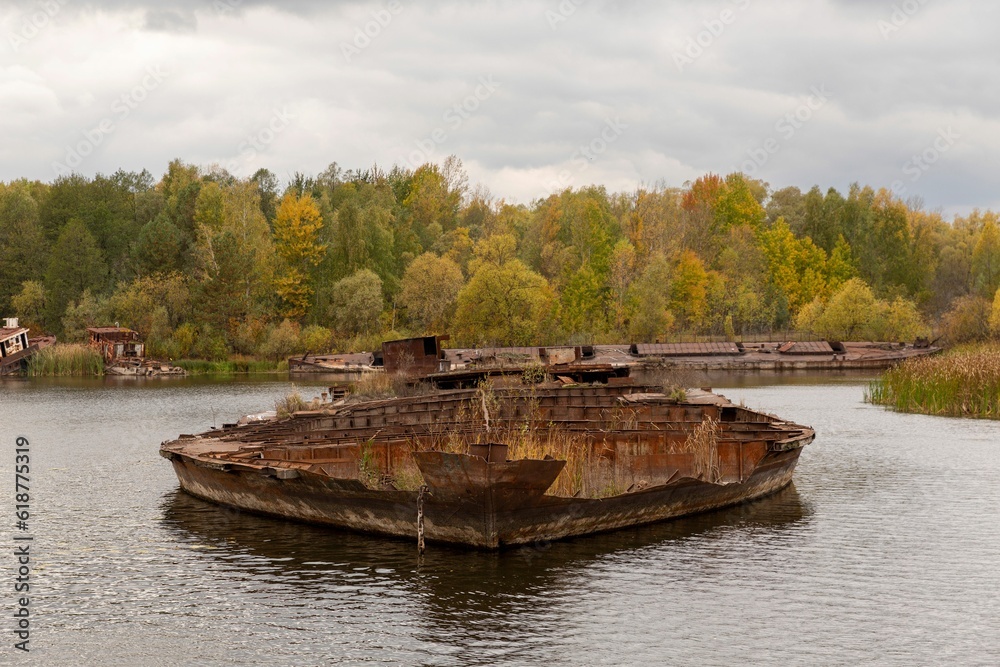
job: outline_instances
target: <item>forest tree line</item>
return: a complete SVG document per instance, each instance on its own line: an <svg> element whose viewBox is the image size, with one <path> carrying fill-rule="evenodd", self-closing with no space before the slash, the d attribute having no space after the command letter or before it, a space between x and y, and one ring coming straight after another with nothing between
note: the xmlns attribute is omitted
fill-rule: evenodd
<svg viewBox="0 0 1000 667"><path fill-rule="evenodd" d="M679 188L662 186L610 194L600 185L566 190L523 206L495 198L483 187L470 188L461 161L452 156L439 165L344 171L335 164L316 176L296 174L284 189L268 169L242 180L226 172L173 161L158 182L148 171L0 183L0 316L16 316L36 334L48 331L64 341L82 341L87 326L117 324L139 330L152 354L164 357L221 359L236 355L275 358L306 351L370 349L382 338L449 333L455 346L668 341L680 335L716 335L731 339L792 329L832 339L908 340L941 332L953 343L1000 334L1000 222L994 212L976 212L949 222L884 190L853 184L848 191L772 187L742 174L706 175Z"/></svg>

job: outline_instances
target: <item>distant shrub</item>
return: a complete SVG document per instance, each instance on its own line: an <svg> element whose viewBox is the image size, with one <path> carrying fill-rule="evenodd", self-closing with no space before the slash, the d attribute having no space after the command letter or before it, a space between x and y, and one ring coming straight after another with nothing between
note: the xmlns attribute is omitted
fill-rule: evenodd
<svg viewBox="0 0 1000 667"><path fill-rule="evenodd" d="M321 353L329 352L333 334L330 329L317 325L311 325L302 330L298 348L304 352Z"/></svg>
<svg viewBox="0 0 1000 667"><path fill-rule="evenodd" d="M298 350L300 337L299 326L286 318L270 331L259 350L260 355L270 359L277 360L287 357Z"/></svg>

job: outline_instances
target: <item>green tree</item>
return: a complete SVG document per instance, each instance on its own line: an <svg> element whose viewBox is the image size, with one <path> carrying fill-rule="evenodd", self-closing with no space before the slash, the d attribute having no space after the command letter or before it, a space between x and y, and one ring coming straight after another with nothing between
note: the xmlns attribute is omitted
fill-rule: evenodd
<svg viewBox="0 0 1000 667"><path fill-rule="evenodd" d="M68 303L61 321L64 341L68 342L83 342L87 340L87 327L107 326L108 311L106 302L94 297L89 289L83 291L78 300L72 300Z"/></svg>
<svg viewBox="0 0 1000 667"><path fill-rule="evenodd" d="M187 244L183 234L167 216L161 214L143 226L131 251L134 265L139 275L148 275L158 272L167 272L180 269L182 265L182 255Z"/></svg>
<svg viewBox="0 0 1000 667"><path fill-rule="evenodd" d="M21 288L23 282L40 278L43 274L46 246L37 204L24 183L17 183L0 190L0 313L10 312L11 299Z"/></svg>
<svg viewBox="0 0 1000 667"><path fill-rule="evenodd" d="M879 315L881 308L870 287L862 280L855 278L848 281L832 296L821 314L815 320L814 331L832 340L857 340L869 337L873 323Z"/></svg>
<svg viewBox="0 0 1000 667"><path fill-rule="evenodd" d="M825 252L814 244L809 238L797 239L783 219L779 219L768 229L762 231L759 235L760 247L768 263L771 281L786 297L793 316L804 305L818 296L826 295L827 289L827 260ZM838 255L837 275L844 273L844 268L838 263L844 260Z"/></svg>
<svg viewBox="0 0 1000 667"><path fill-rule="evenodd" d="M727 176L717 195L714 208L714 214L718 229L723 232L734 227L746 226L752 229L759 229L763 224L766 218L766 213L761 203L767 186L758 181L751 181L742 174L734 173Z"/></svg>
<svg viewBox="0 0 1000 667"><path fill-rule="evenodd" d="M628 301L629 306L628 333L632 342L652 342L665 339L674 327L675 317L669 307L672 278L672 270L669 262L661 253L653 256L640 275L629 288Z"/></svg>
<svg viewBox="0 0 1000 667"><path fill-rule="evenodd" d="M408 196L401 203L412 221L412 228L422 248L427 249L432 247L442 233L454 229L457 225L457 219L463 193L449 188L449 181L437 165L424 164L414 172Z"/></svg>
<svg viewBox="0 0 1000 667"><path fill-rule="evenodd" d="M513 255L512 246L513 238L501 235L479 242L476 249L477 259L472 277L458 295L455 322L456 337L460 344L530 345L539 342L552 318L555 295L544 278L532 271Z"/></svg>
<svg viewBox="0 0 1000 667"><path fill-rule="evenodd" d="M400 304L404 306L411 321L423 333L442 332L446 330L459 293L464 283L462 272L458 265L450 259L436 256L432 253L425 253L414 260L407 269L402 280L402 288L399 298Z"/></svg>
<svg viewBox="0 0 1000 667"><path fill-rule="evenodd" d="M148 340L165 341L172 335L172 328L190 315L190 290L187 279L181 273L173 272L139 277L128 283L120 283L114 292L108 299L107 307L110 317L115 321L138 332L142 338Z"/></svg>
<svg viewBox="0 0 1000 667"><path fill-rule="evenodd" d="M43 285L37 281L24 281L21 291L12 298L11 303L14 313L20 320L21 325L37 333L45 332L46 297Z"/></svg>
<svg viewBox="0 0 1000 667"><path fill-rule="evenodd" d="M102 254L90 232L81 221L74 219L69 222L59 235L49 258L45 279L45 288L48 295L48 322L59 322L66 310L68 304L82 295L85 290L99 291L103 289L107 276L107 269Z"/></svg>
<svg viewBox="0 0 1000 667"><path fill-rule="evenodd" d="M232 337L238 324L250 316L266 310L271 302L275 256L269 228L260 209L258 189L251 181L239 181L222 190L222 217L198 215L198 238L195 255L197 302L201 321L212 325L215 330L225 332Z"/></svg>
<svg viewBox="0 0 1000 667"><path fill-rule="evenodd" d="M382 291L382 282L376 273L368 269L362 269L338 282L332 288L329 315L337 332L351 336L372 331L377 327L379 317L385 307Z"/></svg>

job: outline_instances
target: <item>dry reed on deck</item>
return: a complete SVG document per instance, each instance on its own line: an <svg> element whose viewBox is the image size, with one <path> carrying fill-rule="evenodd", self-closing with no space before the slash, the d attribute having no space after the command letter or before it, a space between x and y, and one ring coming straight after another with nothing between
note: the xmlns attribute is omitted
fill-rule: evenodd
<svg viewBox="0 0 1000 667"><path fill-rule="evenodd" d="M718 444L720 429L719 422L707 416L701 423L697 425L681 447L681 451L691 452L693 456L693 468L692 473L694 477L713 483L718 481L720 474L719 467Z"/></svg>

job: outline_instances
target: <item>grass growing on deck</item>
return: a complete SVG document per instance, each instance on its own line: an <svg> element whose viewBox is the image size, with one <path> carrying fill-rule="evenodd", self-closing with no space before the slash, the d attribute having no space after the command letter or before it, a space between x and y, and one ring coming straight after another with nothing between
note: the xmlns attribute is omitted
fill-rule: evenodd
<svg viewBox="0 0 1000 667"><path fill-rule="evenodd" d="M57 344L42 349L31 357L28 364L28 375L33 377L52 376L103 376L104 366L101 354L87 345L79 344Z"/></svg>
<svg viewBox="0 0 1000 667"><path fill-rule="evenodd" d="M942 355L911 359L891 369L870 384L865 393L865 401L889 407L904 412L949 416L961 416L1000 419L1000 344L990 343L959 347Z"/></svg>

